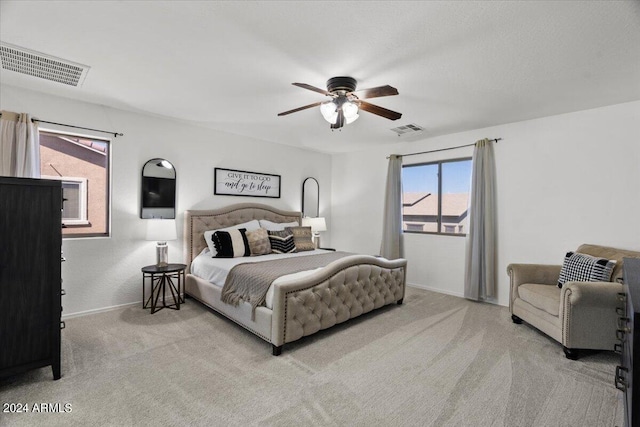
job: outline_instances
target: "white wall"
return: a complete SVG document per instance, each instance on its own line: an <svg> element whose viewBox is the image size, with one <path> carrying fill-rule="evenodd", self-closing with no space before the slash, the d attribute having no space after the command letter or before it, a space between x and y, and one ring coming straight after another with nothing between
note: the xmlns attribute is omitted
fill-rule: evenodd
<svg viewBox="0 0 640 427"><path fill-rule="evenodd" d="M155 262L154 242L144 241L145 221L139 219L140 171L145 161L156 156L166 158L176 166L178 180L177 203L179 239L182 235L182 212L187 209L207 209L247 201L258 201L285 209L300 210L301 186L304 177L316 176L321 186L321 215L327 217L328 232L322 233L323 245L361 253L378 254L381 234L382 208L388 153L403 154L470 143L482 138L503 137L495 147L498 179L498 304L508 304L508 279L504 270L510 262L560 263L564 252L586 242L640 250L640 102L636 102L482 129L352 153L327 155L220 132L179 122L46 95L2 84L0 88L0 109L30 113L42 119L126 133L112 141L112 237L107 239L65 239L63 246L68 261L63 264L65 315L141 301L141 267ZM413 284L456 295L463 295L464 239L459 237L406 234L405 245L409 264L408 281ZM224 167L282 175L282 199L257 199L213 195L213 167ZM404 158L406 163L469 156L472 151L467 149ZM170 261L182 261L182 241L170 242ZM47 125L51 129L70 130Z"/></svg>
<svg viewBox="0 0 640 427"><path fill-rule="evenodd" d="M155 263L155 242L145 242L145 221L139 218L141 169L146 161L155 157L166 158L175 166L177 173L177 218L179 241L169 242L169 262L183 262L182 233L183 211L187 209L207 209L243 202L258 202L289 210L301 210L301 183L305 177L314 176L320 183L320 212L331 222L331 159L328 155L220 132L175 121L42 94L2 84L0 88L0 109L18 112L27 112L40 119L92 128L122 132L125 136L112 139L112 198L111 237L91 239L64 239L63 246L67 262L63 264L63 286L68 294L63 299L64 315L106 308L141 301L141 267ZM281 175L281 199L213 196L213 167L219 167L277 174ZM323 243L330 244L330 233L323 233ZM106 135L80 130L82 134L103 137ZM49 125L41 125L48 128L67 131L71 129Z"/></svg>
<svg viewBox="0 0 640 427"><path fill-rule="evenodd" d="M640 251L640 101L437 137L354 153L333 155L332 194L332 245L340 249L368 253L378 253L380 244L383 200L387 166L386 156L392 153L404 154L472 143L481 138L504 138L495 146L498 196L498 304L508 305L509 288L506 268L509 263L520 262L560 264L565 252L583 243L593 243ZM406 234L405 241L409 283L455 295L463 295L465 239L460 237ZM405 164L471 155L472 147L433 154L405 157Z"/></svg>

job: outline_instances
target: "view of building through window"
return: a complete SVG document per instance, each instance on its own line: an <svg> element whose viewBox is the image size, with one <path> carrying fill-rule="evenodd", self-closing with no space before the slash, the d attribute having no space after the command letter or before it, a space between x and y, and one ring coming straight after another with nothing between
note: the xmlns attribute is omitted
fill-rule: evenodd
<svg viewBox="0 0 640 427"><path fill-rule="evenodd" d="M109 141L82 137L45 131L40 131L40 138L41 176L45 179L56 179L62 181L64 203L62 212L63 236L72 237L109 236Z"/></svg>
<svg viewBox="0 0 640 427"><path fill-rule="evenodd" d="M472 160L466 158L429 163L403 166L402 176L403 190L403 230L407 232L441 233L452 234L466 234L468 227L468 210Z"/></svg>

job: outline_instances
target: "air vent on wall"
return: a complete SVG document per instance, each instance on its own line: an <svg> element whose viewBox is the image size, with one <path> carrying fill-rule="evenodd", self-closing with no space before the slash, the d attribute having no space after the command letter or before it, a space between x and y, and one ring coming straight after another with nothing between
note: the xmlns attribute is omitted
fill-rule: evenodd
<svg viewBox="0 0 640 427"><path fill-rule="evenodd" d="M81 86L90 67L23 48L5 43L0 43L0 50L1 64L3 69L20 73L76 87Z"/></svg>
<svg viewBox="0 0 640 427"><path fill-rule="evenodd" d="M407 124L409 125L405 125L390 129L394 132L399 136L411 135L424 132L424 128L421 127L415 124Z"/></svg>

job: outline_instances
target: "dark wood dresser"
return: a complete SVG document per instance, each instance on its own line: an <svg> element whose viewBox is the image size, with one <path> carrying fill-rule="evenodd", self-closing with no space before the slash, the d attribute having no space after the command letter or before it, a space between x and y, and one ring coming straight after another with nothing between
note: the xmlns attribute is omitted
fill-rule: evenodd
<svg viewBox="0 0 640 427"><path fill-rule="evenodd" d="M616 387L625 393L625 425L629 427L640 426L640 397L633 385L640 386L640 263L640 259L630 258L623 258L624 293L620 295L620 299L623 303L618 310L619 317L617 335L619 342L615 347L615 351L621 354L621 365L616 368L615 383Z"/></svg>
<svg viewBox="0 0 640 427"><path fill-rule="evenodd" d="M0 177L0 378L41 367L52 366L54 380L61 377L60 357L61 333L61 222L62 190L60 181L23 178Z"/></svg>

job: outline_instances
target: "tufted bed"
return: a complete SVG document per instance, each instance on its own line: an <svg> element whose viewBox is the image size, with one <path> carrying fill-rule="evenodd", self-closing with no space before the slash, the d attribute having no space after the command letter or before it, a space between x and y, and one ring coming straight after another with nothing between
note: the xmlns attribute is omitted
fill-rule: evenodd
<svg viewBox="0 0 640 427"><path fill-rule="evenodd" d="M237 306L221 302L221 284L214 284L191 273L191 263L207 246L203 236L205 231L223 228L254 220L266 220L276 223L301 222L301 212L280 210L266 205L252 203L244 203L213 210L189 210L185 212L184 236L187 271L185 293L225 316L271 344L274 356L281 353L283 345L389 304L401 304L405 293L406 275L406 259L391 260L365 255L350 255L332 262L325 267L315 270L302 278L273 284L271 308L260 306L253 311L250 303L242 302Z"/></svg>

